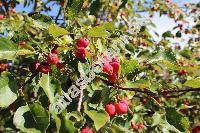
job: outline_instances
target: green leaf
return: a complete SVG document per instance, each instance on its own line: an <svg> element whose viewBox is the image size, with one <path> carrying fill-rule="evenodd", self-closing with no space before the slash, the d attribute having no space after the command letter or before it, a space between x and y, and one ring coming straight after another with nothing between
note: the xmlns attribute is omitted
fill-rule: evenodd
<svg viewBox="0 0 200 133"><path fill-rule="evenodd" d="M191 50L187 49L189 48L184 48L181 52L180 50L180 55L188 59L190 59L192 54Z"/></svg>
<svg viewBox="0 0 200 133"><path fill-rule="evenodd" d="M172 125L179 130L179 131L184 132L189 129L189 123L188 119L176 111L176 109L171 107L169 107L165 109L166 111L166 118L168 123Z"/></svg>
<svg viewBox="0 0 200 133"><path fill-rule="evenodd" d="M106 29L103 27L97 26L99 27L94 27L90 29L89 29L87 34L89 35L87 36L94 37L100 37L105 38L107 36L106 33Z"/></svg>
<svg viewBox="0 0 200 133"><path fill-rule="evenodd" d="M154 93L157 93L156 89L157 91L159 89L159 85L161 84L155 82L153 84L152 82L149 88L150 91Z"/></svg>
<svg viewBox="0 0 200 133"><path fill-rule="evenodd" d="M176 60L176 56L173 52L169 50L165 50L163 55L165 59L173 63L174 63L178 62Z"/></svg>
<svg viewBox="0 0 200 133"><path fill-rule="evenodd" d="M161 60L153 62L162 66L162 67L166 67L167 69L174 70L178 70L181 68L179 66L174 64L169 61L165 60Z"/></svg>
<svg viewBox="0 0 200 133"><path fill-rule="evenodd" d="M16 100L18 95L17 94L17 87L18 89L16 82L17 81L10 78L10 74L6 72L5 72L1 74L0 81L0 107L7 107L11 104Z"/></svg>
<svg viewBox="0 0 200 133"><path fill-rule="evenodd" d="M179 39L182 35L181 31L179 31L176 33L176 37L179 37Z"/></svg>
<svg viewBox="0 0 200 133"><path fill-rule="evenodd" d="M126 131L122 128L116 125L112 125L111 124L110 129L112 132L113 133L126 133Z"/></svg>
<svg viewBox="0 0 200 133"><path fill-rule="evenodd" d="M9 60L13 60L15 56L17 49L16 48L16 44L15 44L9 40L5 38L1 37L0 40L0 60L6 59Z"/></svg>
<svg viewBox="0 0 200 133"><path fill-rule="evenodd" d="M132 60L125 60L122 64L121 70L123 75L126 75L130 73L134 72L134 70L138 68L138 61L136 60L130 59Z"/></svg>
<svg viewBox="0 0 200 133"><path fill-rule="evenodd" d="M91 15L93 15L97 16L97 14L99 11L102 5L102 2L99 0L93 0L93 1L90 6L89 10Z"/></svg>
<svg viewBox="0 0 200 133"><path fill-rule="evenodd" d="M45 132L48 127L50 123L50 115L48 111L44 109L40 103L36 102L37 103L34 103L30 105L29 104L30 110L30 111L33 117L38 128L43 132Z"/></svg>
<svg viewBox="0 0 200 133"><path fill-rule="evenodd" d="M107 22L103 24L103 26L106 30L110 31L114 31L115 29L115 24L112 20L111 22Z"/></svg>
<svg viewBox="0 0 200 133"><path fill-rule="evenodd" d="M34 54L36 52L26 49L21 49L17 51L16 54L17 56L26 55Z"/></svg>
<svg viewBox="0 0 200 133"><path fill-rule="evenodd" d="M51 104L52 102L53 104L54 98L54 91L55 91L50 81L51 81L49 75L50 74L43 74L41 78L40 79L39 84L43 89L48 98L49 98Z"/></svg>
<svg viewBox="0 0 200 133"><path fill-rule="evenodd" d="M69 34L67 33L69 32L65 29L52 24L48 27L50 28L48 29L50 34L52 34L54 38L59 37L65 35Z"/></svg>
<svg viewBox="0 0 200 133"><path fill-rule="evenodd" d="M21 130L22 132L33 133L42 133L34 127L35 125L35 123L33 117L30 112L30 110L27 104L26 106L22 106L18 108L14 115L13 119L13 123L16 127L17 128Z"/></svg>
<svg viewBox="0 0 200 133"><path fill-rule="evenodd" d="M196 88L200 88L200 78L195 78L197 79L187 80L184 84L184 85L189 87Z"/></svg>
<svg viewBox="0 0 200 133"><path fill-rule="evenodd" d="M126 4L128 1L129 0L122 0L122 2L118 9L118 11L122 8L124 8Z"/></svg>
<svg viewBox="0 0 200 133"><path fill-rule="evenodd" d="M71 19L75 19L76 18L78 13L81 9L83 4L83 0L76 0L75 2L74 0L71 6L71 7L68 8L68 14L67 14L70 20Z"/></svg>
<svg viewBox="0 0 200 133"><path fill-rule="evenodd" d="M175 36L170 32L172 31L167 31L163 33L162 36L162 37L166 38L167 37L171 38Z"/></svg>
<svg viewBox="0 0 200 133"><path fill-rule="evenodd" d="M145 88L149 88L150 84L150 81L147 79L139 79L141 80L137 80L133 82L132 80L132 82L128 81L126 81L126 82L123 86L130 88L141 88L141 89Z"/></svg>
<svg viewBox="0 0 200 133"><path fill-rule="evenodd" d="M84 103L84 112L94 121L94 125L96 129L97 130L98 130L102 127L108 122L110 117L109 116L104 110L94 111L96 110L87 110L87 105L88 104Z"/></svg>

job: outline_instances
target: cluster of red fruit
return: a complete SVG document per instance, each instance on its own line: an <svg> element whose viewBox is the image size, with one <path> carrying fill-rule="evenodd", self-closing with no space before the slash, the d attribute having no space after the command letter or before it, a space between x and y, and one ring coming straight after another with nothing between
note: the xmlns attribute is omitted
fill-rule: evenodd
<svg viewBox="0 0 200 133"><path fill-rule="evenodd" d="M8 64L4 63L1 63L0 66L0 72L6 71L8 68Z"/></svg>
<svg viewBox="0 0 200 133"><path fill-rule="evenodd" d="M89 40L86 38L82 38L78 40L76 44L75 56L80 59L82 60L85 59L87 50L86 49L86 48L89 44Z"/></svg>
<svg viewBox="0 0 200 133"><path fill-rule="evenodd" d="M88 127L84 127L81 131L81 133L93 133L93 130Z"/></svg>
<svg viewBox="0 0 200 133"><path fill-rule="evenodd" d="M46 74L50 72L51 70L51 65L56 65L57 69L59 70L63 68L63 64L59 59L58 54L57 47L54 47L50 53L49 52L46 58L46 61L45 61L41 63L38 62L40 61L35 61L31 64L29 68L32 73L39 72L45 73Z"/></svg>
<svg viewBox="0 0 200 133"><path fill-rule="evenodd" d="M131 126L133 130L140 130L144 129L144 125L141 123L137 123L131 122Z"/></svg>
<svg viewBox="0 0 200 133"><path fill-rule="evenodd" d="M112 104L114 103L107 104L105 107L105 110L109 115L111 117L115 116L116 114L123 115L121 114L126 114L128 111L128 107L129 103L127 99L123 99L121 100L117 103Z"/></svg>
<svg viewBox="0 0 200 133"><path fill-rule="evenodd" d="M104 56L105 63L103 67L103 72L107 73L108 74L108 78L109 82L114 83L115 83L118 77L119 67L120 69L120 63L118 58L116 57L111 60L112 59L108 56Z"/></svg>

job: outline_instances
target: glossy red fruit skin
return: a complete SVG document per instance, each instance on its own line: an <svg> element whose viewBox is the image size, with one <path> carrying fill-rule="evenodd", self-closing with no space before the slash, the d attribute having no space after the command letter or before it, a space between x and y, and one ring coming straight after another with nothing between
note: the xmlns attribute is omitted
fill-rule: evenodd
<svg viewBox="0 0 200 133"><path fill-rule="evenodd" d="M112 74L113 72L113 67L109 64L105 64L103 67L103 72L104 72L108 74Z"/></svg>
<svg viewBox="0 0 200 133"><path fill-rule="evenodd" d="M105 63L106 64L111 62L112 61L110 57L106 55L107 56L103 56L103 63Z"/></svg>
<svg viewBox="0 0 200 133"><path fill-rule="evenodd" d="M59 58L57 54L53 53L49 53L47 57L47 63L52 65L56 65L59 61Z"/></svg>
<svg viewBox="0 0 200 133"><path fill-rule="evenodd" d="M33 73L38 71L38 68L40 65L39 61L35 61L31 63L29 67L29 70Z"/></svg>
<svg viewBox="0 0 200 133"><path fill-rule="evenodd" d="M109 115L110 117L114 116L116 113L115 105L113 104L108 104L105 106L105 110Z"/></svg>
<svg viewBox="0 0 200 133"><path fill-rule="evenodd" d="M119 63L120 62L118 57L114 57L112 60L112 62L118 62Z"/></svg>
<svg viewBox="0 0 200 133"><path fill-rule="evenodd" d="M8 64L3 63L1 64L0 65L0 72L6 71L8 68Z"/></svg>
<svg viewBox="0 0 200 133"><path fill-rule="evenodd" d="M27 44L25 43L27 42L23 41L18 44L21 46L23 46Z"/></svg>
<svg viewBox="0 0 200 133"><path fill-rule="evenodd" d="M60 62L56 64L57 69L60 70L64 68L64 63Z"/></svg>
<svg viewBox="0 0 200 133"><path fill-rule="evenodd" d="M180 70L178 73L178 75L182 76L180 75L186 75L187 73L187 71L185 70Z"/></svg>
<svg viewBox="0 0 200 133"><path fill-rule="evenodd" d="M113 67L113 72L114 74L118 74L119 69L120 65L119 62L113 62L109 64Z"/></svg>
<svg viewBox="0 0 200 133"><path fill-rule="evenodd" d="M57 49L52 49L51 53L56 54L58 54L59 53Z"/></svg>
<svg viewBox="0 0 200 133"><path fill-rule="evenodd" d="M87 127L86 127L82 129L81 132L82 133L93 133L92 129L91 129Z"/></svg>
<svg viewBox="0 0 200 133"><path fill-rule="evenodd" d="M124 103L120 102L115 105L116 111L116 113L121 114L126 114L128 111L128 105Z"/></svg>
<svg viewBox="0 0 200 133"><path fill-rule="evenodd" d="M15 9L13 7L10 11L11 13L15 13Z"/></svg>
<svg viewBox="0 0 200 133"><path fill-rule="evenodd" d="M109 82L111 83L115 83L117 80L117 75L115 74L110 74L108 77Z"/></svg>
<svg viewBox="0 0 200 133"><path fill-rule="evenodd" d="M138 129L140 130L144 128L144 125L140 123L138 124L137 125Z"/></svg>
<svg viewBox="0 0 200 133"><path fill-rule="evenodd" d="M119 101L122 103L126 103L124 104L129 105L129 102L127 98L125 98Z"/></svg>
<svg viewBox="0 0 200 133"><path fill-rule="evenodd" d="M89 44L89 40L86 38L82 38L78 40L76 44L78 47L82 47L86 48Z"/></svg>
<svg viewBox="0 0 200 133"><path fill-rule="evenodd" d="M4 15L0 15L0 20L3 20L4 19Z"/></svg>
<svg viewBox="0 0 200 133"><path fill-rule="evenodd" d="M192 133L200 133L200 126L197 126L192 129Z"/></svg>
<svg viewBox="0 0 200 133"><path fill-rule="evenodd" d="M83 60L84 58L85 60L86 54L86 49L83 47L78 47L75 52L75 56L78 58Z"/></svg>
<svg viewBox="0 0 200 133"><path fill-rule="evenodd" d="M48 74L51 70L51 66L47 63L46 62L42 62L38 68L38 71L44 73L44 74Z"/></svg>

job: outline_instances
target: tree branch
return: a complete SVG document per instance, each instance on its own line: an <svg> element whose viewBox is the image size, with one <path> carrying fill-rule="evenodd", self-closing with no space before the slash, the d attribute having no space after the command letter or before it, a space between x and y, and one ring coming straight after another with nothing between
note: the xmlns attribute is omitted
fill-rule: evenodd
<svg viewBox="0 0 200 133"><path fill-rule="evenodd" d="M200 92L200 88L192 88L186 87L186 89L183 89L177 88L173 90L165 90L160 92L161 95L167 98L173 98L181 96L188 92ZM104 79L100 79L110 86L112 86L114 88L124 90L132 91L142 93L147 94L151 96L154 96L159 94L157 94L152 92L146 89L136 88L132 88L119 86L116 84L111 83L108 81ZM165 94L169 95L167 94L172 94L175 93L179 93L181 94L165 96L167 95Z"/></svg>
<svg viewBox="0 0 200 133"><path fill-rule="evenodd" d="M9 15L9 11L8 6L6 0L2 0L3 5L5 8L5 13L8 17Z"/></svg>

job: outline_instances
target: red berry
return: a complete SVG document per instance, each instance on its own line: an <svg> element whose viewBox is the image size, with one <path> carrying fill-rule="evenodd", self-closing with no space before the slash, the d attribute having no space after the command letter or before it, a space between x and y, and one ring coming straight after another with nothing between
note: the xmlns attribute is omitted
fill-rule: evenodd
<svg viewBox="0 0 200 133"><path fill-rule="evenodd" d="M0 15L0 20L3 20L4 19L4 15Z"/></svg>
<svg viewBox="0 0 200 133"><path fill-rule="evenodd" d="M117 75L115 74L110 74L108 77L109 82L114 83L115 83L117 79Z"/></svg>
<svg viewBox="0 0 200 133"><path fill-rule="evenodd" d="M29 67L29 70L33 73L37 71L39 66L40 66L40 63L37 61L35 61L31 63Z"/></svg>
<svg viewBox="0 0 200 133"><path fill-rule="evenodd" d="M115 105L111 104L107 104L105 108L105 110L109 115L111 117L115 115L116 113Z"/></svg>
<svg viewBox="0 0 200 133"><path fill-rule="evenodd" d="M113 67L109 64L105 64L103 67L103 72L104 72L108 74L112 74L113 72Z"/></svg>
<svg viewBox="0 0 200 133"><path fill-rule="evenodd" d="M80 59L85 59L86 55L86 49L83 47L78 47L76 51L75 52L76 57Z"/></svg>
<svg viewBox="0 0 200 133"><path fill-rule="evenodd" d="M185 70L180 70L178 73L178 75L182 76L183 75L187 74L187 71Z"/></svg>
<svg viewBox="0 0 200 133"><path fill-rule="evenodd" d="M26 44L26 42L25 41L22 41L18 44L21 46L27 45Z"/></svg>
<svg viewBox="0 0 200 133"><path fill-rule="evenodd" d="M192 133L200 133L200 126L197 126L192 129Z"/></svg>
<svg viewBox="0 0 200 133"><path fill-rule="evenodd" d="M0 72L6 71L8 67L8 64L3 63L1 64L0 65Z"/></svg>
<svg viewBox="0 0 200 133"><path fill-rule="evenodd" d="M54 53L49 53L47 57L47 63L52 65L56 65L59 61L58 55Z"/></svg>
<svg viewBox="0 0 200 133"><path fill-rule="evenodd" d="M50 72L51 68L51 67L48 63L44 62L43 62L39 65L38 69L39 71L45 74L48 74Z"/></svg>
<svg viewBox="0 0 200 133"><path fill-rule="evenodd" d="M111 58L108 56L104 56L103 58L103 62L108 63L112 62L111 61Z"/></svg>
<svg viewBox="0 0 200 133"><path fill-rule="evenodd" d="M140 130L144 128L144 125L140 123L138 124L137 125L138 129Z"/></svg>
<svg viewBox="0 0 200 133"><path fill-rule="evenodd" d="M122 103L125 103L126 105L130 105L129 104L128 98L125 98L119 101Z"/></svg>
<svg viewBox="0 0 200 133"><path fill-rule="evenodd" d="M109 64L113 67L113 72L114 74L118 74L119 69L120 65L119 62L113 62Z"/></svg>
<svg viewBox="0 0 200 133"><path fill-rule="evenodd" d="M10 12L13 13L15 13L15 9L13 8L11 8Z"/></svg>
<svg viewBox="0 0 200 133"><path fill-rule="evenodd" d="M89 44L89 40L86 38L82 38L78 40L76 44L78 47L82 47L86 48Z"/></svg>
<svg viewBox="0 0 200 133"><path fill-rule="evenodd" d="M131 122L131 126L133 128L131 129L138 130L138 125L133 122Z"/></svg>
<svg viewBox="0 0 200 133"><path fill-rule="evenodd" d="M128 111L128 105L124 103L120 102L115 105L116 111L118 114L126 114Z"/></svg>
<svg viewBox="0 0 200 133"><path fill-rule="evenodd" d="M0 7L2 7L2 5L4 4L0 3Z"/></svg>
<svg viewBox="0 0 200 133"><path fill-rule="evenodd" d="M63 68L64 68L64 63L60 62L56 64L57 69L60 70Z"/></svg>
<svg viewBox="0 0 200 133"><path fill-rule="evenodd" d="M118 57L114 57L112 60L112 62L118 62L119 63L120 62Z"/></svg>
<svg viewBox="0 0 200 133"><path fill-rule="evenodd" d="M87 127L86 127L82 129L81 132L82 133L93 133L92 129L91 129Z"/></svg>

